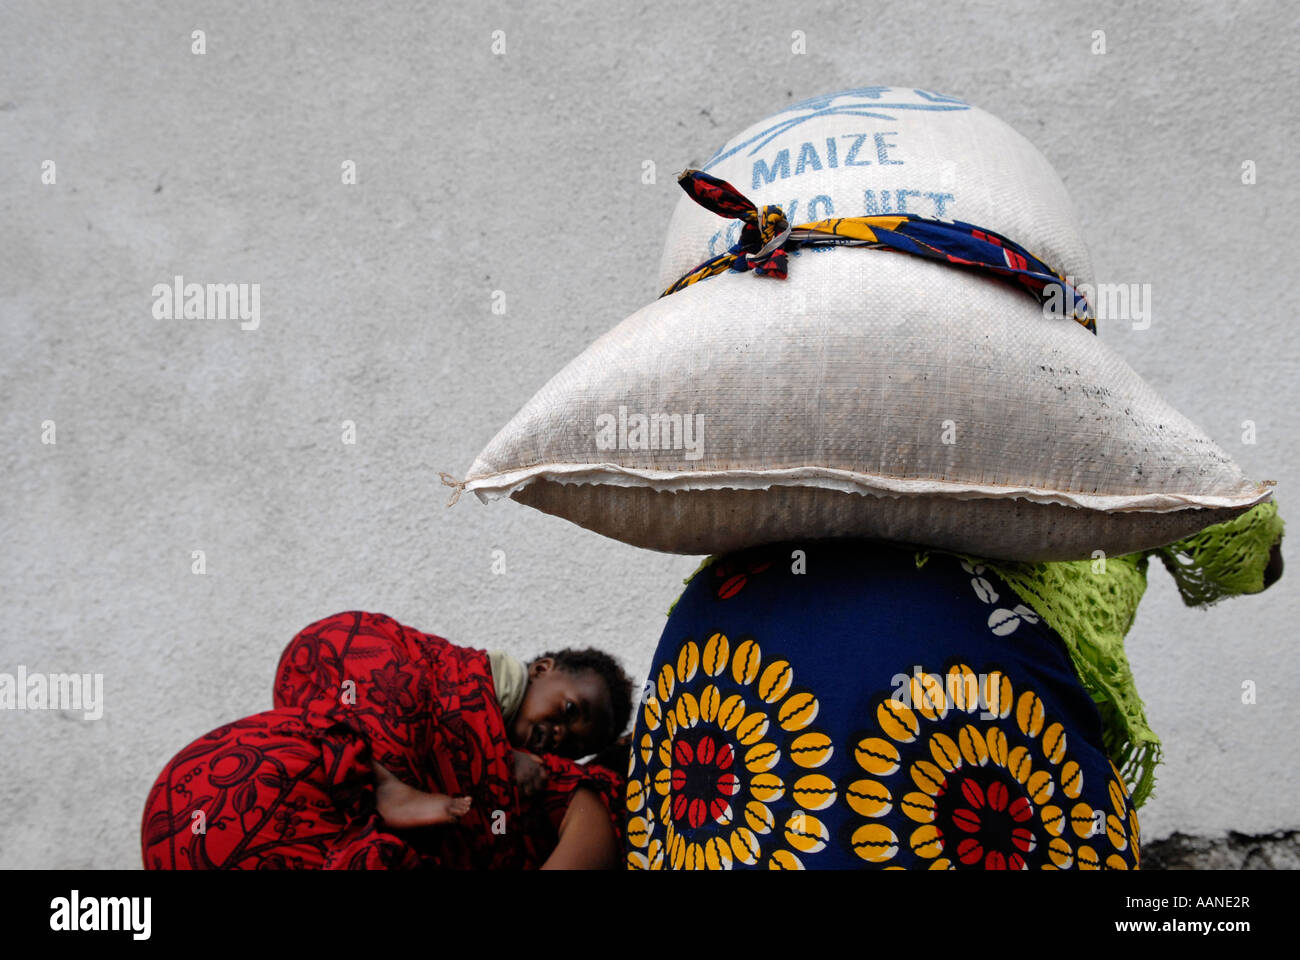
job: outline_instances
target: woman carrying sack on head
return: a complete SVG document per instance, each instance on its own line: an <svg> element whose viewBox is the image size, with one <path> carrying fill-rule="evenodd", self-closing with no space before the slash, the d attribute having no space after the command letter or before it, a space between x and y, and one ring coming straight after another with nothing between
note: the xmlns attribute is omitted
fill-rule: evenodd
<svg viewBox="0 0 1300 960"><path fill-rule="evenodd" d="M657 869L719 867L969 869L1135 869L1140 863L1137 809L1151 794L1160 745L1145 718L1122 647L1155 554L1171 569L1187 605L1207 605L1227 596L1259 592L1280 577L1282 523L1272 502L1167 548L1097 562L1007 563L862 539L775 544L707 560L670 612L638 714L628 792L629 867Z"/></svg>
<svg viewBox="0 0 1300 960"><path fill-rule="evenodd" d="M1281 523L1268 481L1256 481L1098 336L1099 319L1150 329L1148 284L1101 285L1065 185L1039 150L1008 124L960 99L919 88L864 86L791 104L731 137L697 169L684 170L660 265L657 298L621 321L551 378L487 444L462 480L443 481L486 502L505 496L632 546L692 556L713 554L672 611L637 711L627 792L629 866L656 868L775 868L1132 869L1140 863L1137 809L1150 795L1159 754L1123 651L1153 554L1161 558L1192 605L1265 589L1280 573Z"/></svg>

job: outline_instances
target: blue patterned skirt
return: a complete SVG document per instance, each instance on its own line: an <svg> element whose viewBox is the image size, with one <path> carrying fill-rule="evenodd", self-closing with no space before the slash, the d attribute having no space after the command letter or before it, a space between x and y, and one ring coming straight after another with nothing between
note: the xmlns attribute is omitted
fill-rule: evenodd
<svg viewBox="0 0 1300 960"><path fill-rule="evenodd" d="M1138 865L1138 821L1122 779L1104 752L1099 712L1079 682L1062 641L993 571L938 552L917 568L914 551L872 540L828 540L766 545L722 557L696 575L676 605L660 640L637 715L628 786L628 863L633 868L1133 869Z"/></svg>

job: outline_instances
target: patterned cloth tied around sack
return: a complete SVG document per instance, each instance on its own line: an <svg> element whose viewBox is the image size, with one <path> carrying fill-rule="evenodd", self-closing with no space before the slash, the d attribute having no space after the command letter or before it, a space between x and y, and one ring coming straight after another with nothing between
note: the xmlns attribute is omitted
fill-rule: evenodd
<svg viewBox="0 0 1300 960"><path fill-rule="evenodd" d="M810 246L854 246L887 249L990 273L1019 283L1046 302L1069 303L1068 315L1095 335L1098 331L1085 297L1053 268L1011 239L969 223L928 219L908 214L829 219L791 226L779 206L765 205L761 210L729 183L694 169L679 174L678 183L691 199L720 216L737 219L742 223L739 239L727 252L705 261L666 289L660 296L667 296L695 283L727 271L753 271L758 275L784 280L788 272L787 252Z"/></svg>
<svg viewBox="0 0 1300 960"><path fill-rule="evenodd" d="M1017 563L953 554L973 565L984 565L1005 581L1060 637L1082 685L1099 708L1106 751L1121 772L1136 809L1153 795L1156 767L1161 760L1161 742L1149 726L1124 649L1124 641L1146 589L1149 559L1157 555L1174 579L1186 606L1208 607L1228 597L1263 591L1272 548L1282 538L1285 526L1272 499L1227 522L1210 526L1193 536L1161 548L1118 557L1072 562ZM925 565L929 554L948 551L916 551L917 567ZM696 574L718 558L708 557Z"/></svg>

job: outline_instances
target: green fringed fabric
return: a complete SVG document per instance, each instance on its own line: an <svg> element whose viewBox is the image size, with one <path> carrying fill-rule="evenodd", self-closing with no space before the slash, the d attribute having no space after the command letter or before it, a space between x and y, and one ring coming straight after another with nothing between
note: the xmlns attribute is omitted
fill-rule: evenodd
<svg viewBox="0 0 1300 960"><path fill-rule="evenodd" d="M1147 587L1148 556L1141 554L1082 561L1042 563L1013 563L956 554L974 566L983 565L1002 578L1064 641L1079 679L1098 707L1101 716L1105 748L1128 785L1135 808L1149 798L1154 786L1154 770L1160 759L1160 741L1147 724L1143 706L1122 643L1135 618L1137 607ZM919 552L918 566L924 562L926 552Z"/></svg>
<svg viewBox="0 0 1300 960"><path fill-rule="evenodd" d="M1161 742L1149 726L1123 645L1146 589L1149 558L1157 555L1174 578L1186 606L1210 606L1227 597L1261 592L1273 545L1282 537L1285 527L1274 498L1237 516L1170 545L1124 556L1078 561L1039 563L998 561L937 549L918 550L915 557L919 569L931 553L948 553L995 572L1063 639L1081 683L1098 706L1103 726L1104 745L1125 780L1135 808L1154 795L1155 769L1161 761ZM685 585L715 560L710 556L684 581Z"/></svg>
<svg viewBox="0 0 1300 960"><path fill-rule="evenodd" d="M1188 538L1150 552L1158 555L1175 581L1185 604L1189 606L1210 606L1229 596L1257 593L1264 589L1263 578L1272 547L1283 535L1285 526L1274 499L1261 504L1225 523L1209 527Z"/></svg>

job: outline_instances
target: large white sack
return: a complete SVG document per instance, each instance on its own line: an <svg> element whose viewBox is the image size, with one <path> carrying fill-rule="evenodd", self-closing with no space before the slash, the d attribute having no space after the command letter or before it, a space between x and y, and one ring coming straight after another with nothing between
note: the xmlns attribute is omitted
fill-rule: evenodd
<svg viewBox="0 0 1300 960"><path fill-rule="evenodd" d="M504 495L638 547L688 554L719 553L766 541L833 536L879 537L1005 559L1060 560L1131 552L1172 542L1268 498L1268 486L1248 480L1228 455L1162 399L1101 339L1071 320L1047 319L1034 297L997 279L882 249L829 248L792 254L786 281L728 272L653 302L604 335L545 385L481 452L464 483L485 502ZM786 111L735 137L706 168L761 204L781 203L791 221L912 209L926 196L949 219L965 220L1007 235L1081 283L1092 281L1089 258L1063 187L1041 154L1001 121L975 108L924 92L868 88ZM729 223L683 197L672 219L660 279L662 287L729 244ZM859 146L851 167L847 147L830 167L827 140Z"/></svg>

